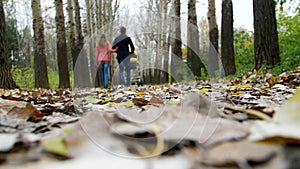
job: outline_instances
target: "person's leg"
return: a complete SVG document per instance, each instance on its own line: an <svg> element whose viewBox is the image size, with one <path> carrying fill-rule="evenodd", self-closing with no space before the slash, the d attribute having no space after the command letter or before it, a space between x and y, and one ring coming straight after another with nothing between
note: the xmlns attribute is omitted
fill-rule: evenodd
<svg viewBox="0 0 300 169"><path fill-rule="evenodd" d="M99 64L99 68L100 74L98 74L102 77L100 78L99 79L100 84L104 85L103 84L103 62L100 62Z"/></svg>
<svg viewBox="0 0 300 169"><path fill-rule="evenodd" d="M119 63L119 75L120 83L121 85L125 85L124 74L124 65L125 67L124 59L123 61Z"/></svg>
<svg viewBox="0 0 300 169"><path fill-rule="evenodd" d="M103 73L104 77L103 80L104 78L103 83L105 84L103 84L106 89L108 86L108 72L110 63L108 62L104 62L104 67L103 65L104 69L104 75Z"/></svg>
<svg viewBox="0 0 300 169"><path fill-rule="evenodd" d="M130 86L131 71L130 62L130 56L128 56L125 60L125 65L126 63L125 67L126 73L126 86Z"/></svg>

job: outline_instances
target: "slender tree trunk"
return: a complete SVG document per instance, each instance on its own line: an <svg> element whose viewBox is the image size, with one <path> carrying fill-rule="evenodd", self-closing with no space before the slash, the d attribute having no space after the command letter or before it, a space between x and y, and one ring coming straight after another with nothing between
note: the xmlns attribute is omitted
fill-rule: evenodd
<svg viewBox="0 0 300 169"><path fill-rule="evenodd" d="M103 20L102 11L103 5L102 0L98 0L99 4L98 15L97 14L98 18L98 22L100 23L98 23L100 30L102 28L103 24Z"/></svg>
<svg viewBox="0 0 300 169"><path fill-rule="evenodd" d="M0 88L9 89L18 88L13 79L12 76L10 69L11 69L9 57L7 40L6 36L6 32L5 15L3 7L3 0L0 0L0 42Z"/></svg>
<svg viewBox="0 0 300 169"><path fill-rule="evenodd" d="M45 51L44 29L43 20L41 14L42 14L41 9L40 0L33 0L31 1L32 9L33 22L34 36L34 61L35 81L35 87L38 88L49 88L48 76Z"/></svg>
<svg viewBox="0 0 300 169"><path fill-rule="evenodd" d="M154 83L158 84L161 83L161 79L162 63L162 21L163 23L162 19L163 17L162 12L163 2L161 1L156 0L156 5L158 9L158 14L156 14L160 16L158 17L157 30L157 36L156 53L155 64L154 77L155 75Z"/></svg>
<svg viewBox="0 0 300 169"><path fill-rule="evenodd" d="M59 79L59 88L70 88L70 79L68 65L66 42L65 23L63 8L62 0L55 0L56 16L55 18L56 22L57 42L57 55L58 59Z"/></svg>
<svg viewBox="0 0 300 169"><path fill-rule="evenodd" d="M199 38L199 34L197 22L196 5L196 0L189 0L188 3L188 40L187 57L188 63L189 63L194 76L199 77L201 76L201 67L202 63L200 59L200 51Z"/></svg>
<svg viewBox="0 0 300 169"><path fill-rule="evenodd" d="M73 0L68 0L68 6L67 10L68 10L69 21L70 31L69 40L71 49L71 53L73 65L73 69L75 66L77 57L76 54L76 40L75 38L76 34L75 30L74 13Z"/></svg>
<svg viewBox="0 0 300 169"><path fill-rule="evenodd" d="M168 54L169 46L167 35L169 33L168 28L168 4L167 0L163 0L163 33L164 31L162 38L163 44L163 56L164 60L163 65L163 69L164 71L162 75L162 83L167 83L168 81L168 74L169 76L168 70L169 66L168 61L169 63L169 58Z"/></svg>
<svg viewBox="0 0 300 169"><path fill-rule="evenodd" d="M280 62L279 50L278 37L276 17L275 10L275 4L274 0L253 0L254 20L254 69L259 70L263 64L273 67Z"/></svg>
<svg viewBox="0 0 300 169"><path fill-rule="evenodd" d="M84 49L84 40L82 31L81 20L80 9L79 2L78 0L74 0L75 14L75 19L76 39L76 54L75 52L76 58L76 67L74 73L74 86L77 87L90 87L91 85L90 78L90 74L88 64L88 60L87 51L85 51L90 49Z"/></svg>
<svg viewBox="0 0 300 169"><path fill-rule="evenodd" d="M90 41L88 45L88 49L87 54L89 58L89 62L90 68L89 66L89 71L91 74L91 85L92 83L94 87L95 86L101 86L98 84L99 80L97 83L97 85L95 85L96 83L95 84L96 71L97 71L95 66L95 48L94 48L96 44L97 39L91 38L90 39ZM87 20L86 27L87 32L86 33L88 37L93 37L92 36L93 32L92 31L92 21L91 17L92 13L90 2L90 0L85 0L87 9L87 13L86 20ZM97 17L99 16L97 15L96 15Z"/></svg>
<svg viewBox="0 0 300 169"><path fill-rule="evenodd" d="M226 76L232 74L236 72L235 60L234 53L234 43L233 24L233 9L232 0L223 0L222 3L222 11L221 40L221 54L222 62L224 70Z"/></svg>
<svg viewBox="0 0 300 169"><path fill-rule="evenodd" d="M215 0L208 0L208 12L209 30L209 34L210 44L211 42L209 49L208 68L208 72L211 77L215 77L216 76L216 72L219 68L218 53L218 32L218 28L216 20L215 4Z"/></svg>
<svg viewBox="0 0 300 169"><path fill-rule="evenodd" d="M177 63L182 59L182 51L181 32L181 21L180 23L181 15L181 4L180 0L176 0L174 1L175 13L175 36L173 48L173 54L171 61L171 74L172 78L171 82L175 82L177 80L181 80L182 78L180 73L178 69L178 65L181 63ZM178 59L175 59L176 58Z"/></svg>

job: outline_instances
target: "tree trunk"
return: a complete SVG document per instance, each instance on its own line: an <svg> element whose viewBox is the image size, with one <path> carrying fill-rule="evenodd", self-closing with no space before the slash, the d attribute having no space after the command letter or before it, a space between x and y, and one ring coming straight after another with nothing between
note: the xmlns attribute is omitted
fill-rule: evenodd
<svg viewBox="0 0 300 169"><path fill-rule="evenodd" d="M181 4L180 0L176 0L174 1L175 13L175 36L173 48L173 55L171 61L171 74L172 78L171 82L175 82L177 79L177 81L182 80L182 76L178 70L178 68L177 66L181 63L177 63L182 59L182 50L181 31L181 21L180 23L181 15Z"/></svg>
<svg viewBox="0 0 300 169"><path fill-rule="evenodd" d="M70 88L70 84L68 64L66 42L65 23L63 7L62 0L55 0L56 15L55 19L56 23L57 43L57 55L58 61L57 59L58 64L59 78L59 88Z"/></svg>
<svg viewBox="0 0 300 169"><path fill-rule="evenodd" d="M168 79L169 73L168 71L169 67L169 54L168 56L169 47L170 43L169 45L167 34L169 34L168 27L168 4L169 4L167 0L163 0L163 30L164 32L162 38L163 44L163 59L164 57L163 68L164 72L162 74L162 83L168 83Z"/></svg>
<svg viewBox="0 0 300 169"><path fill-rule="evenodd" d="M156 0L156 4L158 11L157 16L158 14L157 32L157 36L156 51L155 64L154 77L155 75L154 83L156 84L160 84L162 79L161 80L162 64L162 22L163 14L162 16L163 1L157 0Z"/></svg>
<svg viewBox="0 0 300 169"><path fill-rule="evenodd" d="M216 72L219 68L218 53L218 28L216 20L215 4L215 0L208 0L208 12L209 30L209 36L210 44L209 49L208 68L208 72L211 77L215 77L216 76Z"/></svg>
<svg viewBox="0 0 300 169"><path fill-rule="evenodd" d="M0 0L0 42L0 88L9 89L17 88L18 87L15 83L12 77L12 75L10 69L10 62L9 57L7 40L6 36L6 32L5 15L3 7L3 0Z"/></svg>
<svg viewBox="0 0 300 169"><path fill-rule="evenodd" d="M89 87L91 86L89 69L88 64L88 58L86 50L84 47L84 40L82 32L81 19L79 2L78 0L74 0L75 14L75 18L76 38L76 54L75 52L76 58L76 67L74 73L74 87Z"/></svg>
<svg viewBox="0 0 300 169"><path fill-rule="evenodd" d="M233 9L232 0L223 0L222 3L222 14L221 33L221 55L225 76L236 73L235 59L234 54L234 44L233 25Z"/></svg>
<svg viewBox="0 0 300 169"><path fill-rule="evenodd" d="M86 21L86 35L89 37L91 37L88 45L88 49L87 54L89 58L89 62L90 68L89 66L89 71L91 74L91 84L94 84L93 87L100 86L97 81L97 85L95 82L96 72L97 71L95 66L95 48L97 41L97 40L94 36L92 39L92 21L91 17L92 13L91 7L90 0L85 0L87 9L86 14L87 12ZM101 6L100 4L98 7ZM100 0L98 1L103 1L101 0ZM98 14L97 17L98 18ZM96 19L98 20L100 19Z"/></svg>
<svg viewBox="0 0 300 169"><path fill-rule="evenodd" d="M73 64L73 69L74 69L77 57L76 54L76 40L75 38L76 34L75 30L74 13L73 0L69 0L67 1L68 5L68 8L67 8L69 19L70 32L69 35L69 40L71 51L72 60Z"/></svg>
<svg viewBox="0 0 300 169"><path fill-rule="evenodd" d="M253 0L254 22L254 69L259 70L263 64L265 64L272 67L280 62L279 50L278 37L276 17L275 10L275 4L274 0Z"/></svg>
<svg viewBox="0 0 300 169"><path fill-rule="evenodd" d="M41 14L42 14L41 9L40 0L33 0L31 1L33 21L34 37L34 61L35 81L35 87L38 88L49 88L48 76L45 51L44 29L43 20Z"/></svg>
<svg viewBox="0 0 300 169"><path fill-rule="evenodd" d="M188 3L188 29L187 56L187 60L190 65L191 69L192 72L194 76L199 77L201 76L201 68L203 64L202 63L200 59L200 55L199 34L197 22L196 5L196 0L189 0Z"/></svg>

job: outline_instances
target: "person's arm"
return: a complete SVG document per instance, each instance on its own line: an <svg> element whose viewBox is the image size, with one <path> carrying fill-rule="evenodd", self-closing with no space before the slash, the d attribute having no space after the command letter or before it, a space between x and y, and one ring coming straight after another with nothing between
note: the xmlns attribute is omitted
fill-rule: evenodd
<svg viewBox="0 0 300 169"><path fill-rule="evenodd" d="M111 53L117 52L117 46L116 48L112 48L109 42L108 45L108 51Z"/></svg>
<svg viewBox="0 0 300 169"><path fill-rule="evenodd" d="M135 48L132 41L130 37L129 38L129 43L132 55L134 53L135 49Z"/></svg>

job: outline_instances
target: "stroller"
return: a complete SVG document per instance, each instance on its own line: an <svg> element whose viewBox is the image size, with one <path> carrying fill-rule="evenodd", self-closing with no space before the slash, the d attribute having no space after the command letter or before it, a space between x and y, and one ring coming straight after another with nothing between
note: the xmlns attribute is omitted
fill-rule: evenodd
<svg viewBox="0 0 300 169"><path fill-rule="evenodd" d="M130 77L132 77L131 82L134 86L135 83L137 86L143 86L143 81L142 81L140 69L139 64L139 59L137 55L135 54L133 54L130 58L130 67L132 76Z"/></svg>

